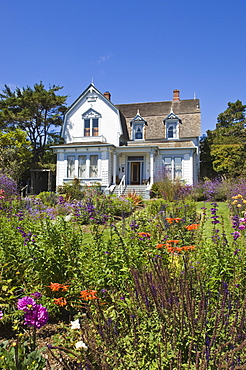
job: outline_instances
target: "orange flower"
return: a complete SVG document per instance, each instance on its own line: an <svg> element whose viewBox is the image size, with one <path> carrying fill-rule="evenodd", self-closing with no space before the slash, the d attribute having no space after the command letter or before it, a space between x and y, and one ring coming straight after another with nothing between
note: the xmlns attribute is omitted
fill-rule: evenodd
<svg viewBox="0 0 246 370"><path fill-rule="evenodd" d="M165 219L167 220L167 222L171 224L172 224L174 219L170 217Z"/></svg>
<svg viewBox="0 0 246 370"><path fill-rule="evenodd" d="M180 242L180 240L167 240L167 243L171 243L176 244Z"/></svg>
<svg viewBox="0 0 246 370"><path fill-rule="evenodd" d="M51 281L50 286L47 286L53 291L59 291L60 289L64 292L68 290L69 285L66 285L58 283L52 283Z"/></svg>
<svg viewBox="0 0 246 370"><path fill-rule="evenodd" d="M98 297L96 295L97 291L95 290L84 290L80 292L80 298L84 300L89 300L98 299Z"/></svg>
<svg viewBox="0 0 246 370"><path fill-rule="evenodd" d="M143 232L139 232L138 235L142 237L150 237L151 236L150 233Z"/></svg>
<svg viewBox="0 0 246 370"><path fill-rule="evenodd" d="M192 224L184 227L186 228L186 229L190 231L190 230L194 230L198 229L199 225L200 224Z"/></svg>
<svg viewBox="0 0 246 370"><path fill-rule="evenodd" d="M193 249L197 247L193 245L189 245L191 246L187 246L177 247L178 246L173 247L169 247L167 248L168 252L173 253L179 253L183 251L193 250Z"/></svg>
<svg viewBox="0 0 246 370"><path fill-rule="evenodd" d="M61 287L61 284L57 283L52 283L51 281L50 286L47 286L53 291L59 291Z"/></svg>
<svg viewBox="0 0 246 370"><path fill-rule="evenodd" d="M62 292L64 292L68 290L69 286L70 285L62 285Z"/></svg>
<svg viewBox="0 0 246 370"><path fill-rule="evenodd" d="M171 224L174 222L178 223L179 222L183 219L179 218L173 218L170 217L166 218L167 222Z"/></svg>
<svg viewBox="0 0 246 370"><path fill-rule="evenodd" d="M55 298L54 301L55 304L62 307L65 306L66 306L67 303L66 298L62 297L58 298Z"/></svg>

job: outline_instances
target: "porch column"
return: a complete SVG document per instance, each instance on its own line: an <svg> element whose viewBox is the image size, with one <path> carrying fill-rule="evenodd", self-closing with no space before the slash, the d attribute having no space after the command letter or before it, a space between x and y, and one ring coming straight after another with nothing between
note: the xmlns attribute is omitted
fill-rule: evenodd
<svg viewBox="0 0 246 370"><path fill-rule="evenodd" d="M151 186L154 182L154 154L152 151L150 154L150 184Z"/></svg>
<svg viewBox="0 0 246 370"><path fill-rule="evenodd" d="M114 152L113 159L113 184L116 184L116 170L117 166L116 168L117 160L117 154L118 153Z"/></svg>

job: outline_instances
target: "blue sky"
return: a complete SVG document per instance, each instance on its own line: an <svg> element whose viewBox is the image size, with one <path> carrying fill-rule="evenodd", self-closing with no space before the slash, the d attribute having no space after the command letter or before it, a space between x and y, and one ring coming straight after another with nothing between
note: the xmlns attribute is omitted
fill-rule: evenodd
<svg viewBox="0 0 246 370"><path fill-rule="evenodd" d="M246 105L246 47L245 43L246 29L245 15L246 11L246 0L240 0L141 0L66 0L0 0L0 31L1 37L0 78L0 91L6 84L13 88L31 86L42 81L47 88L52 84L64 86L60 93L68 96L68 106L76 99L93 80L95 85L102 93L107 90L111 92L111 99L114 104L172 100L173 89L179 89L181 99L189 99L195 96L201 100L202 122L202 133L215 128L217 115L227 109L227 103L240 99Z"/></svg>

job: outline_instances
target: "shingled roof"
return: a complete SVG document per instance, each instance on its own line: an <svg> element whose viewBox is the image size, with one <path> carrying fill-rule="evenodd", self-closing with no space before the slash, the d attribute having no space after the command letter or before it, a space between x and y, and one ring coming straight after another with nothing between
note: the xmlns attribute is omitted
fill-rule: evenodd
<svg viewBox="0 0 246 370"><path fill-rule="evenodd" d="M164 119L169 115L171 111L180 118L182 123L180 126L180 138L196 137L201 135L200 118L200 106L199 99L192 99L188 100L170 101L156 102L125 104L116 105L116 106L124 117L125 117L128 130L130 133L130 122L136 115L139 110L140 116L146 120L148 124L145 128L146 132L145 139L159 139L165 137L165 132Z"/></svg>

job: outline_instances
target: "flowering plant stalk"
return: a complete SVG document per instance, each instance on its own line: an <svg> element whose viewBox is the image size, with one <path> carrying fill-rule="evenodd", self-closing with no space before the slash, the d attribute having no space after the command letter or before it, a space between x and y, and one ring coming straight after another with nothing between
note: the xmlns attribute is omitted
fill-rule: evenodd
<svg viewBox="0 0 246 370"><path fill-rule="evenodd" d="M17 307L18 311L23 311L24 315L24 320L23 324L32 330L32 335L29 335L27 341L24 334L19 331L19 325L18 320L15 320L13 329L17 332L15 340L5 341L0 343L0 367L4 369L23 370L43 370L46 361L36 346L36 341L37 329L45 325L48 321L49 316L48 315L47 309L40 304L37 304L33 297L26 296L19 299L17 303ZM40 292L36 292L32 294L37 299L41 297Z"/></svg>

